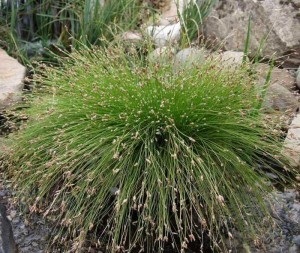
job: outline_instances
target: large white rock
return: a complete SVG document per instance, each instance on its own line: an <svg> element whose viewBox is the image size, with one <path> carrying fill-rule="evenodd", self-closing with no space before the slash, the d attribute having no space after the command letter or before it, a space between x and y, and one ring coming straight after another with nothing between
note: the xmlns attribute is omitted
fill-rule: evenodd
<svg viewBox="0 0 300 253"><path fill-rule="evenodd" d="M0 49L0 108L6 107L19 100L20 100L23 87L23 80L27 69L16 60L8 55L4 50Z"/></svg>
<svg viewBox="0 0 300 253"><path fill-rule="evenodd" d="M298 114L294 119L291 124L289 128L287 136L285 140L284 147L283 153L291 160L293 166L298 167L300 168L300 114Z"/></svg>
<svg viewBox="0 0 300 253"><path fill-rule="evenodd" d="M179 42L180 38L181 26L179 22L177 23L172 25L160 26L148 26L146 29L147 34L152 37L156 47L160 47L169 46L178 42Z"/></svg>
<svg viewBox="0 0 300 253"><path fill-rule="evenodd" d="M243 51L245 44L245 40L247 33L249 16L252 17L251 22L250 52L253 56L257 51L265 38L266 40L260 55L270 58L276 54L275 58L287 55L279 61L286 60L286 65L300 66L300 60L299 54L300 50L300 25L299 12L300 4L299 0L288 0L290 1L274 0L225 0L219 2L215 9L211 13L209 17L205 20L204 31L204 35L211 40L223 45L224 50Z"/></svg>

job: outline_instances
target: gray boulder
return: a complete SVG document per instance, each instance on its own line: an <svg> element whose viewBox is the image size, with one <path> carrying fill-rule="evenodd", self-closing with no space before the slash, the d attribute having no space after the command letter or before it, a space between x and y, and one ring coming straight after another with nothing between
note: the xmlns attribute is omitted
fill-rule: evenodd
<svg viewBox="0 0 300 253"><path fill-rule="evenodd" d="M19 100L20 100L23 87L23 80L25 76L26 70L24 66L19 63L13 58L7 55L7 54L4 50L0 49L0 109L6 107Z"/></svg>
<svg viewBox="0 0 300 253"><path fill-rule="evenodd" d="M205 37L223 46L224 50L243 51L245 44L245 38L247 33L249 16L251 16L252 24L250 43L250 52L252 56L255 55L265 37L266 41L260 53L264 57L269 58L273 57L275 52L275 58L282 57L280 60L285 60L286 65L299 67L300 63L299 51L300 53L300 24L299 13L300 1L298 0L244 0L221 0L216 6L209 16L205 21L203 30Z"/></svg>
<svg viewBox="0 0 300 253"><path fill-rule="evenodd" d="M0 253L18 253L17 248L14 240L11 223L10 222L7 218L6 215L6 210L4 205L0 203Z"/></svg>

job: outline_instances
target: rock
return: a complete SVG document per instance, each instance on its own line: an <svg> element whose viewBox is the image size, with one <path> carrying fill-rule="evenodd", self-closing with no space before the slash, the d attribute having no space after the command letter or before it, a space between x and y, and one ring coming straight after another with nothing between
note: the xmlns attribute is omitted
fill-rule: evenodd
<svg viewBox="0 0 300 253"><path fill-rule="evenodd" d="M289 128L286 138L284 142L284 146L283 153L286 157L290 159L291 163L294 167L299 167L300 169L300 114L298 113L296 117L293 120Z"/></svg>
<svg viewBox="0 0 300 253"><path fill-rule="evenodd" d="M295 78L291 75L289 71L285 69L280 69L276 67L275 66L272 70L271 75L270 84L278 83L279 84L291 91L295 90ZM269 64L259 63L258 63L256 67L256 71L259 79L260 79L260 83L264 84L271 66L267 65Z"/></svg>
<svg viewBox="0 0 300 253"><path fill-rule="evenodd" d="M296 246L298 245L292 245L294 246L290 247L288 253L299 253L300 251L300 247Z"/></svg>
<svg viewBox="0 0 300 253"><path fill-rule="evenodd" d="M12 227L9 220L7 219L6 214L6 209L4 205L0 203L0 253L15 253L17 252L17 248L14 239L12 229Z"/></svg>
<svg viewBox="0 0 300 253"><path fill-rule="evenodd" d="M260 51L261 56L268 58L273 58L275 52L275 58L284 57L279 60L284 60L287 66L300 66L300 30L299 7L299 0L291 0L287 1L277 0L242 0L238 1L234 0L219 1L219 2L204 23L203 34L208 39L214 41L223 46L225 50L243 51L245 46L245 39L247 34L249 17L251 14L252 20L251 24L250 51L250 55L254 56L261 46L264 39L267 39Z"/></svg>
<svg viewBox="0 0 300 253"><path fill-rule="evenodd" d="M169 4L169 6L163 11L158 23L160 25L170 25L178 22L179 20L178 14L177 5L175 1L170 1Z"/></svg>
<svg viewBox="0 0 300 253"><path fill-rule="evenodd" d="M263 108L267 111L278 111L286 113L295 113L299 106L299 103L297 99L289 90L278 83L273 83L273 84L269 86L263 103Z"/></svg>
<svg viewBox="0 0 300 253"><path fill-rule="evenodd" d="M25 67L20 64L16 60L9 56L7 54L4 50L0 49L0 109L8 106L17 101L21 99L21 92L23 88L23 80L25 76L26 71Z"/></svg>
<svg viewBox="0 0 300 253"><path fill-rule="evenodd" d="M294 243L298 246L300 247L300 235L296 235L298 236L294 236L293 239L293 243Z"/></svg>
<svg viewBox="0 0 300 253"><path fill-rule="evenodd" d="M300 253L299 248L296 244L294 240L300 233L300 212L290 207L295 205L299 205L299 191L291 189L288 189L283 192L276 191L271 194L268 194L265 198L269 206L273 220L272 224L266 223L268 224L263 225L263 216L262 219L262 224L265 229L263 236L259 240L259 244L257 244L257 241L253 241L250 245L250 249L245 252L258 253ZM244 240L240 240L240 245L244 244ZM239 251L232 251L235 252L241 252Z"/></svg>
<svg viewBox="0 0 300 253"><path fill-rule="evenodd" d="M127 31L118 36L115 37L116 41L124 46L124 48L128 54L130 54L134 55L144 47L143 42L144 44L144 40L143 37L140 33L131 31Z"/></svg>
<svg viewBox="0 0 300 253"><path fill-rule="evenodd" d="M143 39L141 34L136 32L126 31L128 32L124 32L121 36L121 37L123 41L127 41L133 43L139 42Z"/></svg>
<svg viewBox="0 0 300 253"><path fill-rule="evenodd" d="M300 88L300 65L296 74L296 84L299 90Z"/></svg>
<svg viewBox="0 0 300 253"><path fill-rule="evenodd" d="M161 16L158 23L160 25L168 25L176 23L179 21L178 12L181 16L185 7L190 1L191 0L171 0L170 2L169 0L168 6L166 6L162 12Z"/></svg>
<svg viewBox="0 0 300 253"><path fill-rule="evenodd" d="M195 48L185 48L177 53L175 57L174 64L175 71L176 70L180 70L188 68L194 65L199 65L204 63L207 56L208 56L208 52L207 50L203 48L199 49Z"/></svg>
<svg viewBox="0 0 300 253"><path fill-rule="evenodd" d="M170 47L160 47L162 48L158 48L151 52L148 56L148 62L151 64L169 64L173 62L176 51L174 48Z"/></svg>
<svg viewBox="0 0 300 253"><path fill-rule="evenodd" d="M153 38L154 44L158 47L170 46L179 42L180 38L181 27L180 22L177 23L172 25L162 26L148 26L146 29L146 33Z"/></svg>
<svg viewBox="0 0 300 253"><path fill-rule="evenodd" d="M234 68L239 66L242 65L243 61L244 52L232 51L227 51L220 53L218 57L217 55L217 58L223 66L230 67L234 67Z"/></svg>

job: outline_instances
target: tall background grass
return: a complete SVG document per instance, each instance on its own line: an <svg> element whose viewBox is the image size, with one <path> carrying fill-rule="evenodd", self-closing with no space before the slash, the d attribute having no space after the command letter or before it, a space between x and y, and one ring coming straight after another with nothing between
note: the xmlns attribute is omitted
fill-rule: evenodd
<svg viewBox="0 0 300 253"><path fill-rule="evenodd" d="M78 43L88 45L104 45L106 41L110 41L114 39L115 35L122 31L133 30L138 30L142 24L148 20L154 13L159 11L151 1L135 0L115 0L105 1L105 4L98 0L61 0L57 1L51 0L25 0L5 1L1 0L0 17L0 46L5 48L12 54L26 61L29 58L36 55L45 53L44 47L53 49L53 46L68 48L76 46ZM208 14L212 6L218 0L198 0L196 1L191 1L186 7L180 19L183 29L183 42L189 44L199 36L199 32L204 19Z"/></svg>

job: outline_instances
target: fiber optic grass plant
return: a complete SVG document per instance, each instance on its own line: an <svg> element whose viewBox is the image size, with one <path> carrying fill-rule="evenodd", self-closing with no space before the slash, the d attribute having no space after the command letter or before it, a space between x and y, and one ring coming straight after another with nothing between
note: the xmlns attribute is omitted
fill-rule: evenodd
<svg viewBox="0 0 300 253"><path fill-rule="evenodd" d="M173 242L174 252L182 252L195 240L205 243L202 239L204 234L208 235L213 247L224 250L224 238L232 235L235 229L250 237L257 235L261 230L262 221L270 216L263 197L273 188L258 163L283 178L282 171L276 171L266 161L274 160L281 165L280 146L277 137L263 122L259 108L260 98L245 68L234 71L223 69L215 62L208 60L204 65L174 74L172 66L146 66L136 58L129 58L118 48L75 51L68 59L61 59L62 67L58 68L43 67L36 79L38 83L28 113L30 119L27 124L14 138L13 153L9 156L11 174L29 205L31 210L54 216L67 235L73 238L74 248L81 248L87 236L93 236L106 244L109 252L135 251L143 248L145 252L162 252L165 243ZM66 234L58 234L63 238Z"/></svg>

